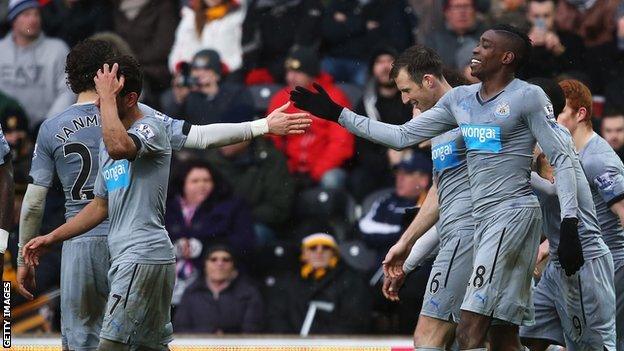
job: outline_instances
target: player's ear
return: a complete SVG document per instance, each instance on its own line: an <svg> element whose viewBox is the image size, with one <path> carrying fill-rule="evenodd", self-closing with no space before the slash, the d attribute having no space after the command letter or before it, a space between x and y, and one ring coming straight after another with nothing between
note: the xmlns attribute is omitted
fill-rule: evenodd
<svg viewBox="0 0 624 351"><path fill-rule="evenodd" d="M124 98L124 102L126 106L126 108L129 108L135 106L138 102L139 98L139 94L138 94L135 92L129 92Z"/></svg>
<svg viewBox="0 0 624 351"><path fill-rule="evenodd" d="M586 108L581 106L578 110L577 113L577 123L580 123L588 119L589 118L591 118L591 116L588 116L588 112Z"/></svg>
<svg viewBox="0 0 624 351"><path fill-rule="evenodd" d="M511 51L507 51L503 53L502 60L501 60L503 64L508 65L512 64L512 63L515 59L515 54Z"/></svg>
<svg viewBox="0 0 624 351"><path fill-rule="evenodd" d="M423 74L422 85L423 86L430 89L433 88L434 83L431 75L429 74L425 74L424 76Z"/></svg>

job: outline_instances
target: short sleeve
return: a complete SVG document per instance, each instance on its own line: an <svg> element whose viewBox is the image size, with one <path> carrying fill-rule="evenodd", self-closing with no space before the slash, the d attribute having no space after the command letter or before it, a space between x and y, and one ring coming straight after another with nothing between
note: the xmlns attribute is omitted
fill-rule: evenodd
<svg viewBox="0 0 624 351"><path fill-rule="evenodd" d="M50 139L50 132L45 122L41 128L37 138L33 153L30 175L33 184L50 188L52 184L55 170L54 154L52 141Z"/></svg>
<svg viewBox="0 0 624 351"><path fill-rule="evenodd" d="M102 170L102 163L104 162L105 158L102 154L102 146L100 149L100 153L98 169L97 176L95 182L94 191L94 195L101 198L107 199L108 197L108 191L106 187L105 180L103 179Z"/></svg>
<svg viewBox="0 0 624 351"><path fill-rule="evenodd" d="M598 156L596 157L590 157L588 161L584 163L584 169L586 172L590 182L595 188L603 200L610 206L624 198L624 170L622 166L613 161Z"/></svg>
<svg viewBox="0 0 624 351"><path fill-rule="evenodd" d="M163 124L159 121L155 119L143 119L134 125L128 130L128 134L133 138L137 146L137 151L136 160L150 154L157 154L165 152L170 148L169 138Z"/></svg>

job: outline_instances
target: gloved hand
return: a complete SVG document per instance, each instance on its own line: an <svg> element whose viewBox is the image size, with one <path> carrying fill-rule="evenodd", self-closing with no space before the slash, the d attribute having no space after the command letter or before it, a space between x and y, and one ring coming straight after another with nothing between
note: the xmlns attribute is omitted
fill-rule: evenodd
<svg viewBox="0 0 624 351"><path fill-rule="evenodd" d="M313 83L313 87L319 92L316 93L300 86L298 86L290 92L290 100L294 102L295 107L302 110L310 112L313 115L330 121L337 122L340 115L343 109L343 107L334 102L323 88L316 83Z"/></svg>
<svg viewBox="0 0 624 351"><path fill-rule="evenodd" d="M560 232L560 241L557 252L559 257L559 261L562 267L565 271L566 275L570 276L577 272L581 268L584 263L582 248L578 233L578 218L564 218L561 223Z"/></svg>

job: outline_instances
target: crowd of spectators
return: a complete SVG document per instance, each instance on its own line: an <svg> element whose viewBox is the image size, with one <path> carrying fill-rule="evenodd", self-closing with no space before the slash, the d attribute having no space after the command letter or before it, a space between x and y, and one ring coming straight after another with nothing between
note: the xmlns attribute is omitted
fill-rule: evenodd
<svg viewBox="0 0 624 351"><path fill-rule="evenodd" d="M254 120L287 103L292 88L320 83L336 102L377 120L394 124L405 123L417 113L402 97L390 76L393 61L402 50L419 42L435 49L458 80L475 81L468 68L473 50L486 27L497 22L511 23L525 30L535 45L531 60L523 69L520 77L574 77L587 83L594 94L594 117L599 134L624 158L624 2L619 0L12 0L0 2L0 123L12 150L16 183L15 223L8 252L15 252L21 203L39 124L74 103L76 97L66 85L65 58L71 47L86 37L111 41L120 52L136 56L146 76L142 101L172 116L195 124L232 123ZM427 143L399 153L354 136L336 124L315 117L307 134L282 137L267 137L203 152L183 150L174 154L165 222L177 254L173 317L175 331L183 333L411 333L431 261L409 278L402 292L402 309L382 299L379 288L381 258L406 227L405 209L420 206L431 183L431 165ZM57 286L60 249L48 257L44 268L37 271L39 294ZM64 196L58 187L48 195L43 231L56 227L62 217ZM313 323L302 331L307 313L314 310Z"/></svg>

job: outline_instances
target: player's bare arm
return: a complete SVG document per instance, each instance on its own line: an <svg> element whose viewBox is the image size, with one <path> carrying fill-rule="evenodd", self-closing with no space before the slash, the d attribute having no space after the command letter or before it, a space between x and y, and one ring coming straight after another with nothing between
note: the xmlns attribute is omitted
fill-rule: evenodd
<svg viewBox="0 0 624 351"><path fill-rule="evenodd" d="M107 63L99 70L94 80L99 97L99 106L101 113L103 140L109 154L114 160L123 159L127 159L131 160L135 158L137 153L137 149L134 142L127 132L127 128L124 126L119 117L117 107L117 96L124 86L124 77L117 77L119 65L115 63L111 68Z"/></svg>
<svg viewBox="0 0 624 351"><path fill-rule="evenodd" d="M385 275L395 278L399 277L403 275L403 265L409 254L411 249L415 242L431 228L438 221L439 215L439 211L437 187L434 183L430 189L424 202L418 213L412 222L395 245L391 247L382 263Z"/></svg>
<svg viewBox="0 0 624 351"><path fill-rule="evenodd" d="M39 266L39 257L53 244L67 240L84 233L94 228L108 217L108 200L97 196L74 217L67 222L50 233L33 239L26 244L23 249L23 256L27 265Z"/></svg>

